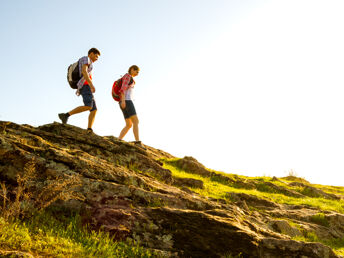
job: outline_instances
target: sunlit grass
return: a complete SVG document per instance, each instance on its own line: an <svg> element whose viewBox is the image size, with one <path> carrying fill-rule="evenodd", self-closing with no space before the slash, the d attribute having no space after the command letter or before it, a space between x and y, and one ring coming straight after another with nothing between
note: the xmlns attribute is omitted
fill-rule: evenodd
<svg viewBox="0 0 344 258"><path fill-rule="evenodd" d="M192 188L193 191L200 194L204 196L215 198L220 198L224 199L226 195L227 192L232 191L233 188L226 185L221 184L215 181L211 181L211 179L206 177L203 177L199 175L195 174L191 174L184 171L173 166L168 164L164 164L164 167L170 170L174 176L182 178L191 178L201 180L204 182L204 189Z"/></svg>
<svg viewBox="0 0 344 258"><path fill-rule="evenodd" d="M344 187L334 186L329 186L314 184L316 185L311 185L318 188L328 193L344 195Z"/></svg>
<svg viewBox="0 0 344 258"><path fill-rule="evenodd" d="M281 193L277 193L264 191L260 191L256 189L249 190L251 189L236 188L227 183L223 182L215 181L208 177L203 177L199 175L186 172L170 164L171 163L164 162L164 167L170 170L174 176L185 178L192 178L204 181L204 189L198 189L194 188L193 191L203 196L210 197L218 199L226 199L226 194L229 192L244 193L256 196L262 198L270 200L277 203L283 204L298 205L302 205L314 207L323 210L330 210L335 211L340 213L344 213L344 201L326 199L322 198L310 198L312 197L297 198L285 195ZM271 178L265 177L254 177L255 180L261 181L263 183L266 181L271 181ZM286 185L282 182L275 181L272 183L282 186L286 187ZM241 176L241 178L252 179L253 178L245 177ZM296 189L291 187L290 189Z"/></svg>
<svg viewBox="0 0 344 258"><path fill-rule="evenodd" d="M344 255L344 238L340 239L336 239L326 240L321 239L313 232L304 232L305 236L298 236L292 237L293 240L305 242L319 242L329 247L338 255Z"/></svg>
<svg viewBox="0 0 344 258"><path fill-rule="evenodd" d="M332 248L334 252L338 255L340 255L344 256L344 238L340 239L335 239L324 241L322 241L324 244Z"/></svg>
<svg viewBox="0 0 344 258"><path fill-rule="evenodd" d="M116 242L106 233L102 232L88 231L80 225L80 220L77 216L66 218L62 221L58 220L48 213L42 213L35 216L28 221L7 221L0 217L0 246L2 250L16 250L30 253L34 255L54 257L157 257L148 250L138 246L137 244L131 244L123 242Z"/></svg>
<svg viewBox="0 0 344 258"><path fill-rule="evenodd" d="M215 180L211 178L189 173L173 165L175 163L164 162L164 167L168 169L172 172L173 176L185 178L192 178L204 181L204 189L192 188L193 191L203 196L218 199L227 199L227 192L244 193L273 201L273 202L282 204L299 205L314 207L320 210L332 210L340 213L344 213L344 202L341 200L333 200L321 198L314 198L305 196L304 198L298 198L287 196L281 193L268 192L268 189L260 189L265 191L259 191L259 189L246 189L233 187L230 183L219 180ZM309 242L320 242L332 248L335 253L339 255L344 255L344 239L337 239L325 240L319 239L317 235L313 232L304 232L304 236L293 237L294 240ZM284 180L272 181L270 177L250 177L233 175L222 172L211 171L213 172L227 176L231 178L237 177L243 180L253 180L258 183L258 185L264 184L264 182L271 182L276 185L295 191L301 192L303 188L288 185L290 181ZM329 226L329 223L323 213L320 212L311 218L313 222L323 226ZM344 189L344 188L327 186L312 185L330 193L342 194ZM303 232L299 225L290 221L289 223Z"/></svg>

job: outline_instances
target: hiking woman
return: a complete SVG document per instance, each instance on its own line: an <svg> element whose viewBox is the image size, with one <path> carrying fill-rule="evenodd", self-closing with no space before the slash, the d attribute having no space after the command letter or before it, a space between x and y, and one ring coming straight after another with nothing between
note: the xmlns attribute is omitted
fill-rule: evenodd
<svg viewBox="0 0 344 258"><path fill-rule="evenodd" d="M137 76L139 72L139 67L135 65L132 65L122 79L122 86L120 92L120 99L119 104L124 116L125 121L126 125L122 130L119 137L121 141L133 125L133 131L135 139L135 144L142 145L139 139L139 130L138 126L139 122L133 102L132 97L133 90L135 83L133 77Z"/></svg>

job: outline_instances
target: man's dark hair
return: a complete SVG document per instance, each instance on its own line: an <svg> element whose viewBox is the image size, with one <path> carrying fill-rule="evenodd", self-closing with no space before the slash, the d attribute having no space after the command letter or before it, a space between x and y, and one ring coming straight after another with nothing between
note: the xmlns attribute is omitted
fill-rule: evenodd
<svg viewBox="0 0 344 258"><path fill-rule="evenodd" d="M139 68L137 65L133 65L130 67L129 68L128 70L129 74L132 69L136 71L140 69Z"/></svg>
<svg viewBox="0 0 344 258"><path fill-rule="evenodd" d="M88 55L92 53L96 54L101 55L100 51L96 48L92 48L88 51Z"/></svg>

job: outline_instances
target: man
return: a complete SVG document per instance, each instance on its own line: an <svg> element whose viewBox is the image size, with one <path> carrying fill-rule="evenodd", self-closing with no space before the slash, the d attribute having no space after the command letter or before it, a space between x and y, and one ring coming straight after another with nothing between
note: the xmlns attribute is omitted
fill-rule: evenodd
<svg viewBox="0 0 344 258"><path fill-rule="evenodd" d="M98 60L100 55L100 51L95 48L91 48L88 52L88 56L85 56L79 59L79 73L82 74L82 78L80 80L77 85L78 85L77 95L81 94L83 98L84 106L80 106L66 113L62 113L58 114L58 115L64 125L67 123L69 117L75 114L82 113L80 112L90 111L88 121L88 125L87 132L93 132L92 128L97 110L96 103L94 99L93 93L95 93L95 88L92 82L92 77L93 63Z"/></svg>

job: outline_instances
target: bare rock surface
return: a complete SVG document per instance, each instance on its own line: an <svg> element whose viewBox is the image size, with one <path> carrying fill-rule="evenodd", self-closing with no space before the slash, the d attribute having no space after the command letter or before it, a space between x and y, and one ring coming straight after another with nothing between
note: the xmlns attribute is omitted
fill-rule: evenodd
<svg viewBox="0 0 344 258"><path fill-rule="evenodd" d="M18 258L34 258L34 256L29 253L25 252L18 251L14 251L0 250L0 257Z"/></svg>
<svg viewBox="0 0 344 258"><path fill-rule="evenodd" d="M43 190L45 185L55 181L75 178L78 183L71 186L80 198L56 202L51 205L60 206L80 213L85 224L90 225L92 229L104 230L114 235L116 239L132 239L144 246L174 257L225 257L229 255L247 257L339 257L329 247L317 242L313 243L292 240L293 236L303 235L307 230L329 238L344 238L344 215L333 211L323 211L327 224L323 225L312 219L321 211L303 205L297 206L281 204L246 193L228 192L226 199L207 198L195 193L188 187L204 189L203 181L190 178L176 178L158 159L164 158L169 159L175 158L166 152L148 146L144 149L110 136L101 137L74 126L54 123L36 127L0 121L0 180L10 186L15 186L18 175L25 175L25 166L29 163L33 164L36 174L31 191L36 194ZM228 176L210 171L192 157L187 157L178 161L178 166L188 172L211 178L240 189L255 189L260 183L254 180L244 180L234 176ZM265 186L284 195L302 199L302 194L291 189L286 189L274 183L279 180L274 180ZM295 227L291 222L300 226Z"/></svg>

